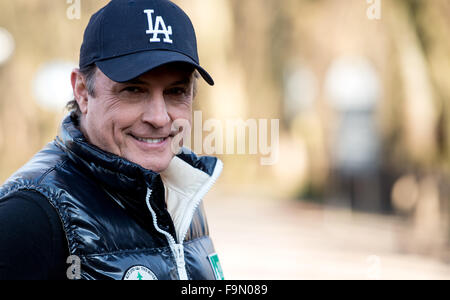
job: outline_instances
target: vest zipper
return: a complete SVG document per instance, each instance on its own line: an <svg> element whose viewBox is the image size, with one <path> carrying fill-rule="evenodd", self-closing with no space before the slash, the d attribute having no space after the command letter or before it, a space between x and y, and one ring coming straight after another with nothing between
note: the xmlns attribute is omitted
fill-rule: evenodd
<svg viewBox="0 0 450 300"><path fill-rule="evenodd" d="M217 180L223 170L223 164L219 159L212 175L207 182L194 197L191 206L186 215L188 216L182 227L183 228L182 233L180 240L180 245L176 242L174 237L169 233L159 228L157 221L157 217L155 212L150 204L150 199L152 194L152 190L148 188L147 191L146 203L149 210L152 216L154 226L157 231L167 237L168 242L176 261L179 276L180 280L188 280L185 261L184 253L184 249L183 242L186 237L188 231L194 214L200 205L203 198L210 190Z"/></svg>
<svg viewBox="0 0 450 300"><path fill-rule="evenodd" d="M189 217L184 220L188 220L180 227L183 228L182 233L180 240L182 243L185 239L188 231L193 217L195 212L200 205L205 195L210 191L212 187L216 182L223 170L223 164L219 159L213 173L209 179L194 197L192 200L192 203L186 215Z"/></svg>
<svg viewBox="0 0 450 300"><path fill-rule="evenodd" d="M160 233L166 237L170 247L173 255L174 255L177 267L178 274L180 280L188 280L188 278L185 263L184 250L184 246L181 244L177 244L173 236L169 233L163 230L158 226L156 213L153 209L150 204L150 200L152 193L152 189L147 189L146 203L149 210L152 216L154 228Z"/></svg>

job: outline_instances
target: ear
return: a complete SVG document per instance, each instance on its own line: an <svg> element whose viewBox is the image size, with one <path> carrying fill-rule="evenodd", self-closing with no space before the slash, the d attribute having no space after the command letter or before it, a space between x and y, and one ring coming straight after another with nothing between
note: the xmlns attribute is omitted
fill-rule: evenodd
<svg viewBox="0 0 450 300"><path fill-rule="evenodd" d="M74 96L82 113L83 114L87 114L88 110L88 91L85 80L84 76L81 73L79 69L74 69L71 74L71 82Z"/></svg>

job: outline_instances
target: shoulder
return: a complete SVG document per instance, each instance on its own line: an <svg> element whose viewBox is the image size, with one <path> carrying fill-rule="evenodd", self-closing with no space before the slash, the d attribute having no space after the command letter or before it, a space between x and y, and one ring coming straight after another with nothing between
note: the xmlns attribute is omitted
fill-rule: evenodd
<svg viewBox="0 0 450 300"><path fill-rule="evenodd" d="M58 148L55 142L53 142L48 144L40 151L36 154L23 166L12 175L6 182L4 186L12 185L16 185L17 182L26 181L33 182L38 184L56 170L60 169L68 160L67 154L65 152Z"/></svg>

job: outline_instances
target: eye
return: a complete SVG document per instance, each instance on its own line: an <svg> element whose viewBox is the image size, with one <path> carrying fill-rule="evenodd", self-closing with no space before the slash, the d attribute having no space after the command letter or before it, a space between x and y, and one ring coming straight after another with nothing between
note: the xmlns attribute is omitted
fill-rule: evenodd
<svg viewBox="0 0 450 300"><path fill-rule="evenodd" d="M135 94L143 93L145 91L141 88L136 86L130 86L125 88L121 91Z"/></svg>
<svg viewBox="0 0 450 300"><path fill-rule="evenodd" d="M180 96L188 94L188 92L187 88L181 87L175 87L168 89L166 92L166 94L178 96Z"/></svg>

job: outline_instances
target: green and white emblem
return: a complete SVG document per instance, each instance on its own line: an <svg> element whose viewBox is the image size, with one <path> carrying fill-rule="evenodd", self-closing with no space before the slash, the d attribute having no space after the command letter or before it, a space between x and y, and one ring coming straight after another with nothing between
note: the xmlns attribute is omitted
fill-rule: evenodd
<svg viewBox="0 0 450 300"><path fill-rule="evenodd" d="M159 280L156 276L151 270L146 267L142 266L134 266L127 271L123 279L124 280Z"/></svg>
<svg viewBox="0 0 450 300"><path fill-rule="evenodd" d="M209 256L208 257L210 263L214 273L217 280L225 280L223 272L219 259L218 255L216 253Z"/></svg>

